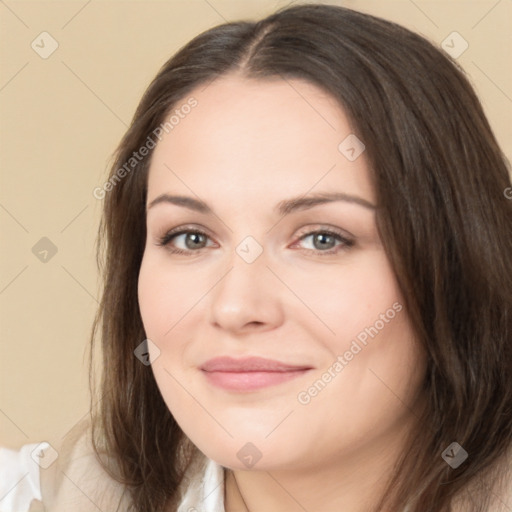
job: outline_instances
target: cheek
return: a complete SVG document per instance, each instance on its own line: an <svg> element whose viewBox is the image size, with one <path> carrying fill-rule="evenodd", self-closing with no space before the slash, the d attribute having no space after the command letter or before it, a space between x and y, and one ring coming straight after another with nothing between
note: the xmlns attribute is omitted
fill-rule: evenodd
<svg viewBox="0 0 512 512"><path fill-rule="evenodd" d="M184 277L184 273L172 269L168 269L154 258L145 255L141 265L138 283L138 298L140 311L146 334L148 338L163 339L170 331L176 323L192 305L197 292L194 294L194 287L186 286L189 280Z"/></svg>
<svg viewBox="0 0 512 512"><path fill-rule="evenodd" d="M183 362L183 356L187 343L187 338L181 329L186 327L186 314L190 309L192 304L197 301L195 294L190 292L192 288L185 285L183 274L167 268L152 255L146 253L141 264L138 283L138 295L139 307L146 337L153 341L159 349L158 357L153 360L151 367L156 381L168 408L173 412L177 409L186 411L186 395L182 395L183 390L173 378L174 374L182 382L181 374Z"/></svg>
<svg viewBox="0 0 512 512"><path fill-rule="evenodd" d="M396 419L408 411L422 382L425 368L425 355L416 340L392 269L383 250L363 255L354 265L329 269L313 274L304 273L304 279L296 281L295 291L306 299L318 319L302 320L302 326L310 331L310 338L322 346L330 355L325 358L325 363L297 393L296 400L304 417L310 439L335 439L337 432L344 431L354 445L367 439L393 425ZM317 423L310 418L325 418Z"/></svg>
<svg viewBox="0 0 512 512"><path fill-rule="evenodd" d="M318 266L300 269L282 270L283 280L291 285L295 294L304 301L298 304L293 313L310 332L311 338L319 341L327 347L332 354L342 353L349 348L351 340L359 336L364 342L366 331L377 323L377 329L390 331L388 324L395 323L393 319L405 316L396 310L402 309L403 301L392 270L383 249L356 253L348 259L346 264ZM290 299L290 305L297 302Z"/></svg>

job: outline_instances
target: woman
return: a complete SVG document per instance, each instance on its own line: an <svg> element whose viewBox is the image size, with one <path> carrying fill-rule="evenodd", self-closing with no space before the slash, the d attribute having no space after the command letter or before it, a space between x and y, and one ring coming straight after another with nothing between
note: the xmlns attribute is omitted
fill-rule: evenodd
<svg viewBox="0 0 512 512"><path fill-rule="evenodd" d="M42 502L48 510L72 510L203 511L501 511L510 510L512 276L509 269L512 240L512 204L506 195L510 182L507 166L473 90L457 65L425 39L393 23L340 7L303 4L285 9L257 23L239 22L218 26L196 37L165 64L147 90L120 145L108 181L94 193L104 200L100 255L104 255L104 293L91 339L100 338L103 352L102 382L91 437L86 423L49 471L42 473Z"/></svg>

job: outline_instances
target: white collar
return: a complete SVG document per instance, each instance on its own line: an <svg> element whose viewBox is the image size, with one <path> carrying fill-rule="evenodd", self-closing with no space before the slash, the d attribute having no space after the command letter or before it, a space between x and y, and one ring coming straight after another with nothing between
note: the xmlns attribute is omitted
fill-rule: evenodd
<svg viewBox="0 0 512 512"><path fill-rule="evenodd" d="M183 483L183 489L182 498L177 510L177 512L224 512L224 489L225 485L224 468L212 460L203 456L200 460L198 464L194 464L186 479Z"/></svg>

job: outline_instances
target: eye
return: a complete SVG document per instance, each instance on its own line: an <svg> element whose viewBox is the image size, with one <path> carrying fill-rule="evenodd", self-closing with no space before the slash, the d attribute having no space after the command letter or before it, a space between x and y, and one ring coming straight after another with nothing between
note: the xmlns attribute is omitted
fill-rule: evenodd
<svg viewBox="0 0 512 512"><path fill-rule="evenodd" d="M322 230L311 231L301 236L298 241L292 247L301 242L308 241L307 244L305 251L323 255L329 255L338 253L341 250L346 250L354 245L354 241L349 239L340 233L329 229L320 229Z"/></svg>
<svg viewBox="0 0 512 512"><path fill-rule="evenodd" d="M165 235L158 239L157 245L164 246L173 253L180 254L184 254L188 255L192 252L196 252L206 247L206 244L209 238L207 234L202 231L195 229L179 228L176 230L172 230L166 233ZM181 245L181 247L172 246L171 241L177 245Z"/></svg>
<svg viewBox="0 0 512 512"><path fill-rule="evenodd" d="M194 252L198 252L202 249L208 247L208 240L212 239L203 231L193 228L182 227L169 231L159 238L156 245L165 247L172 253L177 254L190 255ZM313 253L323 255L329 255L336 254L342 250L346 250L354 245L354 241L348 238L339 232L329 229L321 229L301 234L299 240L289 247L294 248L302 242L307 241L308 247L302 249L308 253Z"/></svg>

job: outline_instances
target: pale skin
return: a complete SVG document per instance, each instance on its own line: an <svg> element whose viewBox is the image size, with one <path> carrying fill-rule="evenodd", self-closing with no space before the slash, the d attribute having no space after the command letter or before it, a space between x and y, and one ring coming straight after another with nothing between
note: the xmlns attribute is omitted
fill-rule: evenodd
<svg viewBox="0 0 512 512"><path fill-rule="evenodd" d="M414 335L405 306L337 373L332 368L339 355L344 355L357 335L372 325L395 304L405 305L376 227L376 198L364 152L352 162L337 147L353 130L341 107L320 89L301 80L256 81L230 74L190 93L199 104L157 144L150 164L147 205L163 194L192 197L207 203L213 213L203 213L163 201L147 210L147 240L139 278L139 303L146 334L162 351L151 367L165 402L185 433L205 455L227 468L225 503L227 512L367 511L378 499L418 407L419 389L425 373L425 356ZM236 357L254 355L295 364L309 364L313 369L294 379L252 392L233 392L213 386L198 367L208 359L225 355ZM282 201L334 191L363 201L336 200L280 215L275 209ZM263 252L250 264L235 249L250 235ZM309 388L331 368L331 380L306 404L298 401L298 394ZM198 229L206 234L198 241L183 233L163 246L157 240L174 228ZM250 441L262 457L249 469L236 454ZM316 244L312 233L327 229L340 234ZM188 254L171 253L175 247Z"/></svg>

